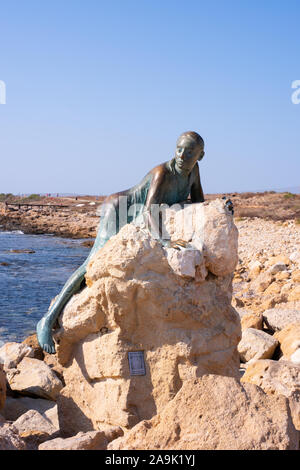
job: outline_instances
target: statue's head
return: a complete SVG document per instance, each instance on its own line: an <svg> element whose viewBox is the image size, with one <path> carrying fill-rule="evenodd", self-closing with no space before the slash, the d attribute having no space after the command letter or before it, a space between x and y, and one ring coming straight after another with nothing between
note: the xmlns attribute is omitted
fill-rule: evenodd
<svg viewBox="0 0 300 470"><path fill-rule="evenodd" d="M195 164L203 158L205 153L204 150L204 142L201 136L195 132L191 131L187 131L180 135L177 141L175 155L176 169L179 173L183 172L187 172L191 171Z"/></svg>

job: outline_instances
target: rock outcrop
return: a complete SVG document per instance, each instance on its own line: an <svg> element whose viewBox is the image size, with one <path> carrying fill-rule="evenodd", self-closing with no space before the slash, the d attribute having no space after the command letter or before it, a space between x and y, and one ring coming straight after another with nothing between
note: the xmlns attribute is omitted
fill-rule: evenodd
<svg viewBox="0 0 300 470"><path fill-rule="evenodd" d="M268 396L260 388L250 384L241 384L234 378L211 375L206 375L197 379L186 381L176 396L164 409L161 413L149 420L143 421L137 425L124 436L114 441L108 446L108 450L135 450L146 449L155 450L159 449L168 450L284 450L297 450L299 446L299 436L293 425L290 414L288 400L282 396Z"/></svg>
<svg viewBox="0 0 300 470"><path fill-rule="evenodd" d="M237 231L231 215L224 206L224 201L219 200L209 204L195 204L182 210L171 212L166 227L172 239L183 238L190 244L180 252L171 248L165 248L143 229L132 224L126 226L93 257L87 269L86 279L87 287L71 299L60 318L60 329L56 335L58 360L64 366L63 375L66 386L61 390L58 401L61 428L66 437L82 431L97 429L103 423L130 428L143 419L148 419L160 412L177 393L185 381L209 373L238 377L239 363L237 345L241 336L239 316L231 305L231 291L232 275L237 259ZM185 216L190 222L184 234L180 221ZM133 353L133 371L129 365L129 353Z"/></svg>

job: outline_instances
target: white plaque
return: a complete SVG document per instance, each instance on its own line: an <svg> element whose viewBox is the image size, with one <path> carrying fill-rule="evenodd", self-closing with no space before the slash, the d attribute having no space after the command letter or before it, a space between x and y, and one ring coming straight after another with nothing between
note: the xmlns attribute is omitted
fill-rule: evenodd
<svg viewBox="0 0 300 470"><path fill-rule="evenodd" d="M128 352L129 367L130 371L130 375L144 375L146 374L144 358L144 352L142 351L137 351L133 352Z"/></svg>

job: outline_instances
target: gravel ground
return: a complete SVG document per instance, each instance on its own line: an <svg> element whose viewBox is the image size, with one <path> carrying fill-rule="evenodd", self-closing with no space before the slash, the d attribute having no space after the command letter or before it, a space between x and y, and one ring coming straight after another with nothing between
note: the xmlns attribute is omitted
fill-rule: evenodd
<svg viewBox="0 0 300 470"><path fill-rule="evenodd" d="M248 218L247 219L234 221L239 231L239 256L242 261L248 261L259 256L265 256L267 257L282 254L289 256L296 251L300 251L300 224L295 223L295 221L278 222L270 221L259 218L252 219Z"/></svg>

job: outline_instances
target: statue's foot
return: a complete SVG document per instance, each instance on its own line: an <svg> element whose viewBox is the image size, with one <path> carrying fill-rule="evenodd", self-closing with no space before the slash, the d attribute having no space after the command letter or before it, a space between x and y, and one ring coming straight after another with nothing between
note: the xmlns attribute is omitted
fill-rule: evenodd
<svg viewBox="0 0 300 470"><path fill-rule="evenodd" d="M54 342L52 338L52 334L51 329L48 324L43 320L45 319L42 319L38 322L37 327L37 335L38 341L42 349L46 352L51 354L55 354L55 347Z"/></svg>

